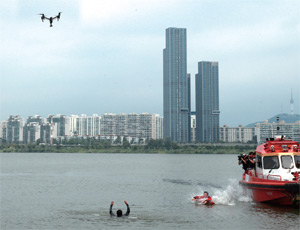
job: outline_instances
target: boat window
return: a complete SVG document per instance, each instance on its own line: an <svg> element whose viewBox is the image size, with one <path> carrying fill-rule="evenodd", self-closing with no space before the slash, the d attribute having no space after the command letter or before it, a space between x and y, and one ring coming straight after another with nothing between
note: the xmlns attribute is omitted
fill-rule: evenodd
<svg viewBox="0 0 300 230"><path fill-rule="evenodd" d="M285 155L281 156L282 167L285 169L290 169L294 167L293 160L292 161L292 156L288 155Z"/></svg>
<svg viewBox="0 0 300 230"><path fill-rule="evenodd" d="M256 167L261 168L262 168L262 157L258 155L256 157Z"/></svg>
<svg viewBox="0 0 300 230"><path fill-rule="evenodd" d="M299 155L295 155L294 158L296 167L299 169L300 169L300 156Z"/></svg>
<svg viewBox="0 0 300 230"><path fill-rule="evenodd" d="M263 159L263 163L264 169L278 169L279 167L279 160L277 156L265 156Z"/></svg>

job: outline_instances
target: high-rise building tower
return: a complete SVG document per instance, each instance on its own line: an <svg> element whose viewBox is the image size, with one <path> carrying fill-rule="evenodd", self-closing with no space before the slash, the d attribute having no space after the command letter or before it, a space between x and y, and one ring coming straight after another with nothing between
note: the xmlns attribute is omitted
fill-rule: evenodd
<svg viewBox="0 0 300 230"><path fill-rule="evenodd" d="M188 91L187 89L188 97L188 107L189 111L188 118L188 141L190 144L191 140L191 74L187 74L187 87Z"/></svg>
<svg viewBox="0 0 300 230"><path fill-rule="evenodd" d="M168 28L166 31L166 46L163 52L163 97L164 131L164 139L169 138L173 141L183 143L188 142L189 136L189 123L188 119L189 115L187 77L187 56L186 33L186 28Z"/></svg>
<svg viewBox="0 0 300 230"><path fill-rule="evenodd" d="M196 83L195 81L196 89L196 141L203 143L211 143L215 142L219 140L219 113L220 115L219 106L219 79L218 62L211 62L203 61L198 63L198 74L196 74Z"/></svg>
<svg viewBox="0 0 300 230"><path fill-rule="evenodd" d="M293 98L292 89L291 90L291 97L290 101L291 107L291 113L293 116L294 112L294 107L293 106L294 102Z"/></svg>

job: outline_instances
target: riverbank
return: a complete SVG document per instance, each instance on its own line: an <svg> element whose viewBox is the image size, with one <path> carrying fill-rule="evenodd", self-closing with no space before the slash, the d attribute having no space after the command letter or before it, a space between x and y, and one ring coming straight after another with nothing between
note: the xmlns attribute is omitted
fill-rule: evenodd
<svg viewBox="0 0 300 230"><path fill-rule="evenodd" d="M191 144L183 145L174 144L170 146L165 146L155 147L147 145L125 145L96 146L88 145L84 146L64 145L40 145L31 144L27 145L0 145L0 152L25 152L23 153L32 152L61 153L147 153L170 154L231 154L235 154L248 153L251 151L255 151L257 145L224 145L220 144L194 145Z"/></svg>

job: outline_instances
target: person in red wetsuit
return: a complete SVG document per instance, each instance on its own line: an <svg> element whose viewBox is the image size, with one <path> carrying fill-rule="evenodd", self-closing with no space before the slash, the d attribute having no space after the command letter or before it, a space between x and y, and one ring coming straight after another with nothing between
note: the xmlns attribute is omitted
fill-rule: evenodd
<svg viewBox="0 0 300 230"><path fill-rule="evenodd" d="M205 190L202 196L196 196L192 198L195 200L199 199L197 200L199 200L204 204L208 204L213 203L212 200L212 198L210 197L208 192L206 191Z"/></svg>

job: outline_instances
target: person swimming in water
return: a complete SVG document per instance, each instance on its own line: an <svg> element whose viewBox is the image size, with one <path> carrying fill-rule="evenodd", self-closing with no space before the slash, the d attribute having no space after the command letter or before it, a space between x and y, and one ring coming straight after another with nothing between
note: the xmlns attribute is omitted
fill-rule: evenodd
<svg viewBox="0 0 300 230"><path fill-rule="evenodd" d="M207 204L214 204L214 202L212 202L212 198L210 197L208 192L206 191L205 190L202 196L197 196L193 197L193 200L198 200L202 202L202 203L206 205Z"/></svg>
<svg viewBox="0 0 300 230"><path fill-rule="evenodd" d="M122 210L118 209L120 210L117 210L116 214L117 214L117 217L128 216L130 212L130 209L128 204L127 201L124 201L125 205L126 203L127 208L127 212L123 215ZM110 210L109 212L111 216L116 216L112 211L112 208L114 204L114 202L112 201L110 206Z"/></svg>

